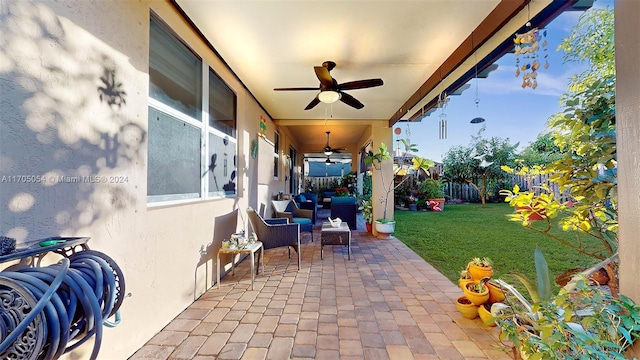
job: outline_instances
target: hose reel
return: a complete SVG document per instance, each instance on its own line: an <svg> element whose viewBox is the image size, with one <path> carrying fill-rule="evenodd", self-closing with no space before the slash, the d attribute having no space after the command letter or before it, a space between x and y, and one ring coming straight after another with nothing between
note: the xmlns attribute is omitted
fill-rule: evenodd
<svg viewBox="0 0 640 360"><path fill-rule="evenodd" d="M113 327L119 323L119 309L125 297L125 283L123 273L113 259L101 252L88 249L86 245L87 238L69 238L38 250L33 244L14 253L0 257L0 262L30 256L37 256L52 251L64 256L57 264L41 267L30 267L17 270L0 272L0 359L56 359L64 354L77 348L93 337L93 348L90 359L97 358L102 339L103 325ZM106 320L115 315L116 323ZM80 246L81 251L76 251L76 246Z"/></svg>

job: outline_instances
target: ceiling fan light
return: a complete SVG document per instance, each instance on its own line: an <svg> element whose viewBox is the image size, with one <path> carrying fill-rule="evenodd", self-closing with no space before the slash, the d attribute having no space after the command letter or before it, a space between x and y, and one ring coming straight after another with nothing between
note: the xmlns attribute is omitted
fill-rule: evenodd
<svg viewBox="0 0 640 360"><path fill-rule="evenodd" d="M324 155L329 156L331 156L333 153L334 152L329 149L325 149L324 151Z"/></svg>
<svg viewBox="0 0 640 360"><path fill-rule="evenodd" d="M321 102L326 103L333 103L337 101L341 98L341 94L338 92L332 90L328 90L326 91L322 91L318 94L318 98Z"/></svg>

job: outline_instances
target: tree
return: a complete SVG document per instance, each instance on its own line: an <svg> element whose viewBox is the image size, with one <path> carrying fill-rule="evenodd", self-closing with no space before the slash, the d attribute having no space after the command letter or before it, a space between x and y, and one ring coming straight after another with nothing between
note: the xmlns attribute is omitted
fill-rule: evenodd
<svg viewBox="0 0 640 360"><path fill-rule="evenodd" d="M563 152L561 151L560 147L555 144L551 132L547 132L545 133L539 134L535 141L530 143L518 156L518 160L522 160L522 165L531 167L537 165L547 165L558 160L563 156Z"/></svg>
<svg viewBox="0 0 640 360"><path fill-rule="evenodd" d="M528 192L515 191L508 200L514 205L530 205L546 213L547 227L542 229L532 227L528 220L529 211L512 215L512 220L522 221L524 225L559 241L579 252L599 260L614 256L617 251L617 209L615 91L614 10L608 9L590 9L581 15L578 25L559 47L564 53L565 62L585 62L589 65L587 70L572 77L567 92L560 98L564 111L553 115L548 121L547 126L552 129L551 137L562 153L562 157L545 167L550 174L550 180L558 184L561 193L569 194L570 200L558 199L550 191L537 197ZM551 234L551 218L560 217L559 224L565 230L577 231L576 242L567 242ZM600 246L596 248L586 246L581 236L593 237L599 241ZM608 271L612 281L616 280L615 263Z"/></svg>
<svg viewBox="0 0 640 360"><path fill-rule="evenodd" d="M383 218L376 220L383 223L392 222L387 216L387 211L388 199L392 192L407 181L412 175L407 172L400 182L396 183L395 178L401 169L399 165L392 178L385 181L384 174L381 167L383 162L389 160L394 160L386 144L381 142L377 152L369 151L364 158L365 164L373 166L377 171L380 171L381 181L383 188L383 195L380 199L380 202L383 206ZM415 171L421 169L428 174L428 169L433 167L434 163L432 160L413 155L411 169ZM410 153L417 152L417 148L415 144L411 144L405 139L401 139L404 149L403 155L398 164L404 164L406 158Z"/></svg>
<svg viewBox="0 0 640 360"><path fill-rule="evenodd" d="M474 187L478 192L481 199L482 207L484 207L486 202L486 198L493 189L493 185L506 178L506 173L500 169L502 165L512 165L515 157L515 149L519 144L512 145L508 139L503 139L496 137L489 139L481 138L484 127L479 131L477 136L472 136L472 140L468 146L456 146L449 149L443 158L443 169L445 177L452 182L463 183L467 183Z"/></svg>

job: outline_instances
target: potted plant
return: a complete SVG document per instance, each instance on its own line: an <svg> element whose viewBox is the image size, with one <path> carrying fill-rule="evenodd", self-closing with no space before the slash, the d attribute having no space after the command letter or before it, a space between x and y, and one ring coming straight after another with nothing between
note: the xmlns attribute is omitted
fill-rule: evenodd
<svg viewBox="0 0 640 360"><path fill-rule="evenodd" d="M501 302L505 300L505 291L499 284L495 283L491 280L489 280L486 284L489 290L490 295L489 299L489 303L494 303Z"/></svg>
<svg viewBox="0 0 640 360"><path fill-rule="evenodd" d="M487 302L489 298L489 291L485 283L488 281L488 278L484 278L480 280L474 280L465 284L463 291L466 297L474 304L479 306Z"/></svg>
<svg viewBox="0 0 640 360"><path fill-rule="evenodd" d="M348 197L349 195L349 189L346 187L340 187L335 189L335 196L338 197Z"/></svg>
<svg viewBox="0 0 640 360"><path fill-rule="evenodd" d="M460 272L460 277L458 282L461 289L464 289L466 283L470 282L474 280L471 275L466 268Z"/></svg>
<svg viewBox="0 0 640 360"><path fill-rule="evenodd" d="M408 205L409 210L413 211L417 211L417 201L418 199L412 195L410 195L407 199L406 201Z"/></svg>
<svg viewBox="0 0 640 360"><path fill-rule="evenodd" d="M400 166L398 166L391 179L386 179L381 167L383 162L394 159L389 152L386 144L381 142L377 152L370 151L365 155L364 160L365 164L371 165L375 170L380 172L381 179L381 183L383 187L383 194L380 199L380 202L383 207L383 217L375 221L376 230L379 234L379 238L389 238L394 231L395 221L387 217L387 208L389 197L395 189L405 183L413 175L408 171L398 183L395 178L399 173L409 154L417 151L416 145L408 143L406 139L400 139L403 145L405 150L399 162ZM422 169L428 175L428 169L434 165L433 161L417 156L413 156L411 168L415 171Z"/></svg>
<svg viewBox="0 0 640 360"><path fill-rule="evenodd" d="M624 352L640 335L640 305L634 304L632 300L622 295L616 297L598 287L592 286L586 276L577 276L554 296L551 292L549 269L540 248L535 250L535 260L537 285L521 275L514 274L525 286L531 299L532 304L512 286L500 280L495 280L513 295L506 298L514 298L518 300L492 313L501 330L500 339L508 338L514 344L513 351L517 358L528 358L534 355L538 358L561 358L565 359L584 358L586 354L590 358L625 359ZM597 269L601 263L591 268Z"/></svg>
<svg viewBox="0 0 640 360"><path fill-rule="evenodd" d="M471 301L464 296L461 296L456 299L456 307L458 311L462 314L462 316L468 319L475 319L478 315L478 306L474 305Z"/></svg>
<svg viewBox="0 0 640 360"><path fill-rule="evenodd" d="M429 203L433 211L443 211L444 209L445 196L443 188L444 185L442 181L431 178L427 178L421 185L421 190Z"/></svg>
<svg viewBox="0 0 640 360"><path fill-rule="evenodd" d="M479 316L485 325L493 327L497 325L497 324L493 315L491 311L492 303L488 302L486 302L478 307L477 311Z"/></svg>
<svg viewBox="0 0 640 360"><path fill-rule="evenodd" d="M371 199L363 199L359 208L362 212L363 219L365 220L366 227L368 234L372 232L373 211Z"/></svg>
<svg viewBox="0 0 640 360"><path fill-rule="evenodd" d="M478 280L482 279L486 277L490 277L493 276L493 262L487 257L482 258L476 257L471 260L467 265L467 269L474 280Z"/></svg>

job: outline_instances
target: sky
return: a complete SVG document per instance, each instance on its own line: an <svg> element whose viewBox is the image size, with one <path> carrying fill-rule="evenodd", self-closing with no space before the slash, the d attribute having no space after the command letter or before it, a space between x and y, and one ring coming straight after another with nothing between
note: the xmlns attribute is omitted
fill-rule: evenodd
<svg viewBox="0 0 640 360"><path fill-rule="evenodd" d="M482 126L487 127L482 135L486 138L497 137L509 139L512 144L519 143L518 152L535 140L539 133L547 132L546 121L552 114L562 111L559 102L560 95L566 90L571 75L584 71L584 65L572 63L563 63L563 53L557 50L562 40L570 34L572 29L577 23L582 12L564 12L546 26L549 69L539 68L538 73L538 87L534 89L521 87L522 77L515 77L515 54L507 54L497 61L498 69L490 73L488 77L477 81L479 103L476 108L476 78L470 81L471 87L458 96L450 96L448 104L444 110L448 124L447 139L438 139L438 124L442 111L438 109L418 122L396 124L403 132L398 136L394 136L394 140L408 137L410 142L417 145L419 155L440 162L447 150L454 146L470 144L472 134L477 135ZM593 7L602 8L608 6L613 10L613 0L596 0ZM479 116L487 120L481 124L471 124L469 120Z"/></svg>

